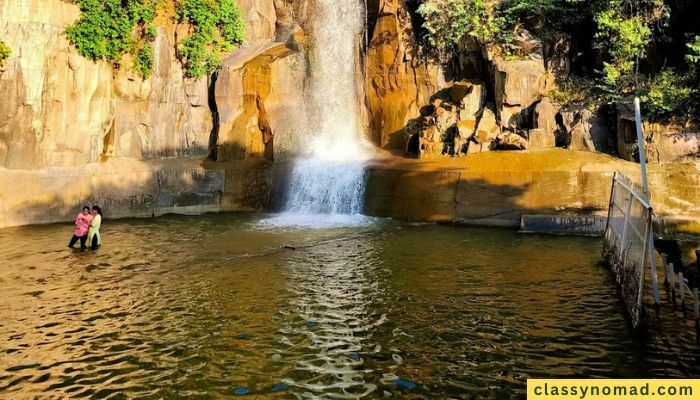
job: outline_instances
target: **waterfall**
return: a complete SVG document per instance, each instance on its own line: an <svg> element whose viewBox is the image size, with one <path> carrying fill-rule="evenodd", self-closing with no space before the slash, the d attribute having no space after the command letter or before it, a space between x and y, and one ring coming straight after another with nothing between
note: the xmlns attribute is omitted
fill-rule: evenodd
<svg viewBox="0 0 700 400"><path fill-rule="evenodd" d="M369 157L371 146L365 141L360 116L357 81L358 63L358 45L363 31L364 11L360 0L316 0L312 21L312 43L309 56L309 82L306 93L305 116L303 133L300 141L304 148L303 157L293 161L283 208L283 214L273 219L276 224L308 226L329 225L354 225L366 222L366 218L361 215L363 203L365 180L365 162Z"/></svg>

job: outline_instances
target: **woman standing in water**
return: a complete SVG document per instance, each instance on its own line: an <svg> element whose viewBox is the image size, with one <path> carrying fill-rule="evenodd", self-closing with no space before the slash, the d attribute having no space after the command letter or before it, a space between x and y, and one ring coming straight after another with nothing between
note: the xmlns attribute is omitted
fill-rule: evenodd
<svg viewBox="0 0 700 400"><path fill-rule="evenodd" d="M90 213L90 209L88 206L84 206L81 213L76 217L75 224L76 228L72 237L67 247L73 248L76 242L80 239L81 245L81 250L85 250L88 230L92 221L93 217Z"/></svg>
<svg viewBox="0 0 700 400"><path fill-rule="evenodd" d="M87 234L88 240L88 246L90 246L91 250L96 250L101 243L100 230L102 218L102 209L96 205L92 207L92 215L93 217Z"/></svg>

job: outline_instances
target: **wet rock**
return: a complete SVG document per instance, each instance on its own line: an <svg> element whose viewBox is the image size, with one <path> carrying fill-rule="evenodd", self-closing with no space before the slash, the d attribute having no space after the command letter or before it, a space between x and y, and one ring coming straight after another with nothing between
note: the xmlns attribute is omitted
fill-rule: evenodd
<svg viewBox="0 0 700 400"><path fill-rule="evenodd" d="M271 388L271 392L278 392L286 390L290 388L291 387L287 384L285 383L281 383L276 385Z"/></svg>
<svg viewBox="0 0 700 400"><path fill-rule="evenodd" d="M393 382L396 386L407 389L414 389L418 386L413 382L405 379L400 378L396 378Z"/></svg>
<svg viewBox="0 0 700 400"><path fill-rule="evenodd" d="M246 395L250 394L250 390L248 388L244 387L239 387L234 389L234 394L239 396Z"/></svg>

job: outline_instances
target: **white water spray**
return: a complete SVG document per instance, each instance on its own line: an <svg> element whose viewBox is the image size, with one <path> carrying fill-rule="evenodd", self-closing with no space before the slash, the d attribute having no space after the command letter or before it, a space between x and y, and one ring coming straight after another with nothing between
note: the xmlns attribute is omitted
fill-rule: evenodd
<svg viewBox="0 0 700 400"><path fill-rule="evenodd" d="M367 219L361 215L365 184L365 162L369 157L371 146L365 140L359 119L358 92L356 75L358 70L358 46L363 27L364 13L361 0L316 0L313 21L313 43L310 55L310 83L307 94L305 129L301 142L306 150L306 158L294 160L282 215L267 221L276 225L311 226L363 225Z"/></svg>

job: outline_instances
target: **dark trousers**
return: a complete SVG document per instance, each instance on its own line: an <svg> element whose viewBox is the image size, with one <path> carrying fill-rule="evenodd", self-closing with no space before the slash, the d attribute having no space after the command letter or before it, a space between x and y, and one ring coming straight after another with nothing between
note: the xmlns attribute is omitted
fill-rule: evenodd
<svg viewBox="0 0 700 400"><path fill-rule="evenodd" d="M97 239L97 235L96 234L92 237L91 246L91 250L97 250L99 244Z"/></svg>
<svg viewBox="0 0 700 400"><path fill-rule="evenodd" d="M72 248L73 248L75 244L79 239L81 244L81 248L84 249L86 248L87 234L80 237L73 235L70 241L68 246Z"/></svg>

